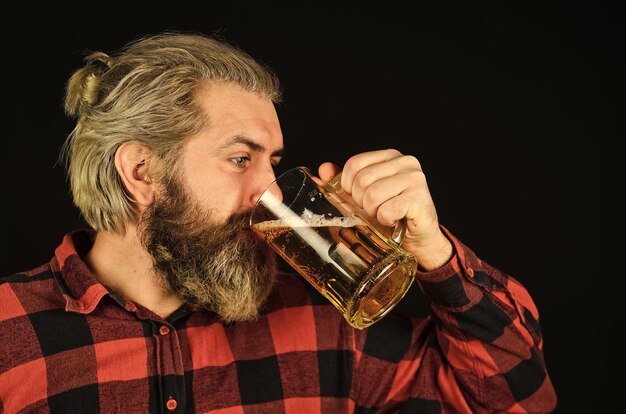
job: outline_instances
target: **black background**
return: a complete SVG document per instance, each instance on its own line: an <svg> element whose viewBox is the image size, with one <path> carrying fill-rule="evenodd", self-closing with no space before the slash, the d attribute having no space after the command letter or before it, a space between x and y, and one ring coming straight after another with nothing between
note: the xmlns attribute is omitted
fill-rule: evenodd
<svg viewBox="0 0 626 414"><path fill-rule="evenodd" d="M112 52L137 35L172 29L216 33L277 70L283 84L284 102L278 109L288 152L281 169L302 164L314 169L324 160L342 164L349 156L362 151L392 147L421 159L442 223L486 261L519 279L527 286L540 309L546 361L559 397L558 413L614 413L624 381L623 348L616 335L624 328L623 293L623 222L624 186L621 174L624 152L617 139L623 137L624 55L620 40L624 16L620 6L594 2L579 5L551 2L523 2L500 4L465 2L380 2L369 6L356 2L294 2L287 4L260 2L142 2L84 4L75 8L22 3L3 11L2 77L3 83L2 188L0 273L5 274L28 269L48 260L65 232L83 224L77 210L73 207L62 167L57 162L58 150L72 125L62 112L64 85L71 71L81 66L85 52L96 50ZM415 288L400 306L418 314L422 297Z"/></svg>

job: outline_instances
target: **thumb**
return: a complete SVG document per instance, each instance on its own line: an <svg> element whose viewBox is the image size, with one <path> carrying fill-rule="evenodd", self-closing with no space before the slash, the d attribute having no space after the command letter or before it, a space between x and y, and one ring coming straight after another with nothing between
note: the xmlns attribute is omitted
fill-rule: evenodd
<svg viewBox="0 0 626 414"><path fill-rule="evenodd" d="M321 179L326 182L330 180L331 179L341 171L340 167L330 162L325 162L319 166L318 172Z"/></svg>

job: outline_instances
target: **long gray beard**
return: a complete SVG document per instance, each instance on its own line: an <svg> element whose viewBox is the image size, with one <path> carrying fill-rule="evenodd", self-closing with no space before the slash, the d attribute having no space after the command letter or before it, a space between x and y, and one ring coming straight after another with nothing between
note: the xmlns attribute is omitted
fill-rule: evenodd
<svg viewBox="0 0 626 414"><path fill-rule="evenodd" d="M165 186L165 192L144 212L139 225L141 241L153 260L153 266L164 287L173 292L185 303L201 306L215 312L226 322L250 320L257 317L276 281L276 257L267 244L246 230L250 213L234 214L223 224L213 224L212 214L193 204L180 183L173 180Z"/></svg>

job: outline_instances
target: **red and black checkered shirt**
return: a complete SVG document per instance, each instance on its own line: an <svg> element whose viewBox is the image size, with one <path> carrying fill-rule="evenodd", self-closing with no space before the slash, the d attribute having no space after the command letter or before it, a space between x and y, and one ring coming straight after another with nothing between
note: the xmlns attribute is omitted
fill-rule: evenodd
<svg viewBox="0 0 626 414"><path fill-rule="evenodd" d="M283 273L263 315L253 322L223 324L214 313L184 306L165 319L136 304L124 300L99 283L81 258L93 243L93 232L77 231L66 236L48 265L0 279L0 413L202 413L416 413L551 412L557 400L545 368L537 310L528 293L518 282L484 263L448 232L457 252L452 262L437 271L417 274L419 286L430 299L431 315L427 318L409 318L394 312L362 332L351 328L337 310L298 276Z"/></svg>

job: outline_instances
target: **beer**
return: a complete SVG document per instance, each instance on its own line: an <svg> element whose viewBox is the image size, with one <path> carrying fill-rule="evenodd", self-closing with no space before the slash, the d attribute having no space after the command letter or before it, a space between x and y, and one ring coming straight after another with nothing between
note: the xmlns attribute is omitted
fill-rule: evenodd
<svg viewBox="0 0 626 414"><path fill-rule="evenodd" d="M272 246L274 250L323 295L337 307L351 325L361 330L374 323L390 311L404 295L412 283L416 265L414 257L400 248L397 244L374 229L357 214L345 217L327 217L306 211L301 217L293 215L285 218L265 221L253 224L252 229Z"/></svg>

